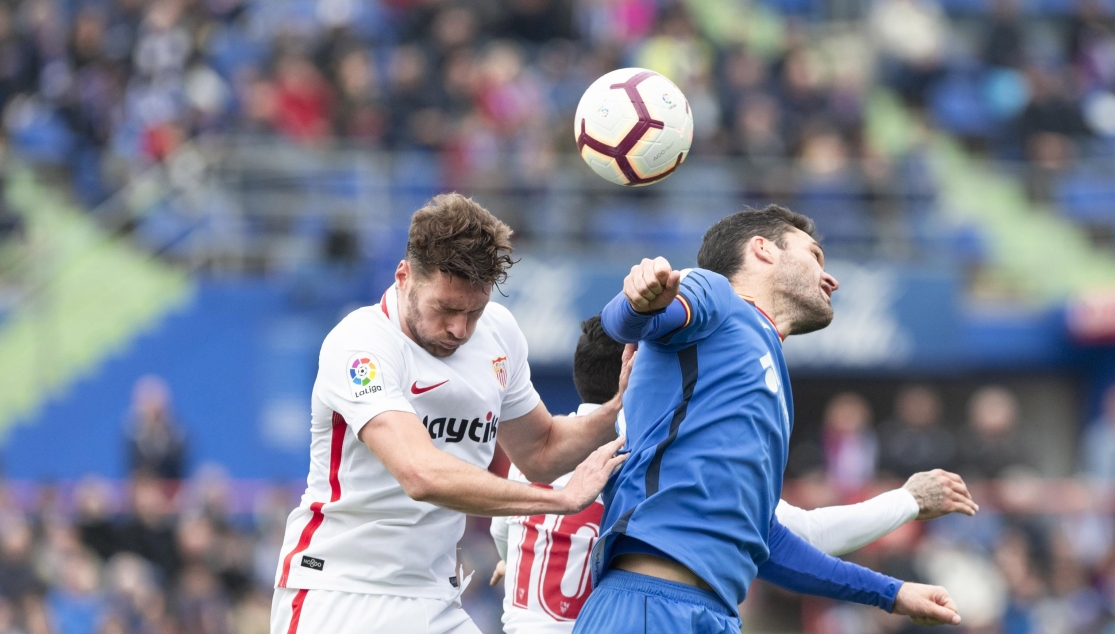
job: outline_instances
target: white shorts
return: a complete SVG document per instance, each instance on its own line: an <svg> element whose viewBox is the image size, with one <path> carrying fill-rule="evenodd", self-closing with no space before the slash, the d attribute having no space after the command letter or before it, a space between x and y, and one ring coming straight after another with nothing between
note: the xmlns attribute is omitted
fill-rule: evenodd
<svg viewBox="0 0 1115 634"><path fill-rule="evenodd" d="M546 615L511 606L505 601L502 620L505 634L571 634L574 628L575 621L558 621L551 618Z"/></svg>
<svg viewBox="0 0 1115 634"><path fill-rule="evenodd" d="M462 607L459 599L443 600L316 590L301 590L276 587L271 610L271 634L372 634L376 633L405 634L482 634Z"/></svg>

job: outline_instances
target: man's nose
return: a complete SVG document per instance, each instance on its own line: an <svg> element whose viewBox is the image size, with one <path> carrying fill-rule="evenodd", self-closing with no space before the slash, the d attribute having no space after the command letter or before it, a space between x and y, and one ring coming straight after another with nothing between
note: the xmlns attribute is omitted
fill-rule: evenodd
<svg viewBox="0 0 1115 634"><path fill-rule="evenodd" d="M447 325L447 332L457 339L465 339L467 332L467 315L457 315L450 318L450 319Z"/></svg>
<svg viewBox="0 0 1115 634"><path fill-rule="evenodd" d="M823 273L823 280L826 281L833 291L836 291L839 287L839 282L833 276L826 272L827 273Z"/></svg>

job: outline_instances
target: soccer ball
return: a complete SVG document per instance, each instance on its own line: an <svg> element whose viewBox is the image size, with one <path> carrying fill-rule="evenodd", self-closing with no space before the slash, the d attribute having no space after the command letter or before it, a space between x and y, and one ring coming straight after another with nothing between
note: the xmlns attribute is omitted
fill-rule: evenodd
<svg viewBox="0 0 1115 634"><path fill-rule="evenodd" d="M693 121L688 102L682 93L670 80L655 72L640 68L626 68L609 72L595 81L586 91L579 102L575 118L575 136L581 156L594 172L613 183L628 186L644 186L666 178L684 161L692 142Z"/></svg>

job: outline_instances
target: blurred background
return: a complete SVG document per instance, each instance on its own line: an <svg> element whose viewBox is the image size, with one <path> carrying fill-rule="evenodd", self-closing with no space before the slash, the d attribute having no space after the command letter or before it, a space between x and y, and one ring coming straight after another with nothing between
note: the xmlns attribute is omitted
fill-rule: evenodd
<svg viewBox="0 0 1115 634"><path fill-rule="evenodd" d="M741 206L781 202L813 217L824 235L829 267L842 283L830 329L787 341L797 416L785 498L805 507L859 501L935 466L960 471L974 490L981 514L908 526L851 558L903 578L945 584L961 606L965 632L1017 634L1115 633L1115 92L1115 2L1098 0L4 0L0 10L0 634L265 634L283 521L303 488L308 463L309 399L321 339L349 309L377 302L403 252L410 213L440 190L467 192L515 228L518 263L496 301L509 305L529 338L535 384L553 412L576 408L569 369L580 320L600 311L636 258L660 254L690 266L705 228ZM674 176L649 188L626 190L595 177L575 154L572 115L581 93L596 76L625 65L652 68L678 83L694 110L693 154ZM797 597L758 583L744 605L745 632L863 634L919 631L880 611ZM499 632L500 596L485 585L496 559L485 520L473 519L460 556L476 573L464 603L485 632Z"/></svg>

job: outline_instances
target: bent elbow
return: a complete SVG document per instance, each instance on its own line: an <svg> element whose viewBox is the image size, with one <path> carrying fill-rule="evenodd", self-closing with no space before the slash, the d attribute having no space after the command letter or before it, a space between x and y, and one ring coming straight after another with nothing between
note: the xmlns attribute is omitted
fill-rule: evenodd
<svg viewBox="0 0 1115 634"><path fill-rule="evenodd" d="M405 473L399 474L397 479L408 497L415 501L422 502L429 502L436 495L436 487L433 481L418 470L409 470Z"/></svg>

